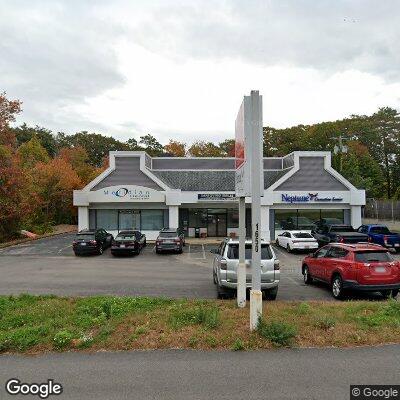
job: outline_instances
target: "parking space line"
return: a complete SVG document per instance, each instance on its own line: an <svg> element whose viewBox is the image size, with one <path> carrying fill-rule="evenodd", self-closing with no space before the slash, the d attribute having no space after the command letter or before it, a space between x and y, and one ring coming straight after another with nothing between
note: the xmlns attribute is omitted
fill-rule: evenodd
<svg viewBox="0 0 400 400"><path fill-rule="evenodd" d="M203 259L206 259L205 252L204 244L202 244Z"/></svg>
<svg viewBox="0 0 400 400"><path fill-rule="evenodd" d="M64 250L68 249L68 248L72 247L72 244L71 244L67 246L58 250L58 253L60 253Z"/></svg>

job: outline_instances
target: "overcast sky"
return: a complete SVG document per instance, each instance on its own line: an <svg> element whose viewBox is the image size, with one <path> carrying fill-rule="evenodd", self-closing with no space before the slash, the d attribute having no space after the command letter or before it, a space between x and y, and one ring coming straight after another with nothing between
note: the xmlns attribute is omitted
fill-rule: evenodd
<svg viewBox="0 0 400 400"><path fill-rule="evenodd" d="M55 131L73 133L80 130L95 131L124 140L150 132L164 144L171 138L189 143L199 139L219 141L233 136L235 118L243 96L253 89L260 89L264 103L264 125L281 127L338 119L357 113L368 114L385 105L400 108L400 0L295 0L231 1L71 0L0 0L0 92L5 90L9 98L20 98L23 102L23 113L17 122L41 125Z"/></svg>

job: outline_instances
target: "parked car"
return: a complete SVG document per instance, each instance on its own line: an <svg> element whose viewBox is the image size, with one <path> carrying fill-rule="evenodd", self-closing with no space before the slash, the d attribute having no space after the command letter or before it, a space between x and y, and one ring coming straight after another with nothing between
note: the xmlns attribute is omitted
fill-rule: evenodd
<svg viewBox="0 0 400 400"><path fill-rule="evenodd" d="M113 239L113 235L105 230L101 228L94 230L83 230L77 233L74 239L73 244L73 250L76 256L84 254L102 254L104 249L105 249L111 245Z"/></svg>
<svg viewBox="0 0 400 400"><path fill-rule="evenodd" d="M235 294L234 290L237 289L237 270L239 262L239 241L236 239L225 239L217 249L210 250L215 256L213 260L213 280L217 287L218 298L222 298L227 296L231 296ZM277 296L280 277L279 262L269 242L261 241L261 289L266 299L271 300L275 300ZM246 284L247 288L251 288L251 257L252 241L245 241L245 248L246 278Z"/></svg>
<svg viewBox="0 0 400 400"><path fill-rule="evenodd" d="M182 230L178 228L165 228L161 230L156 240L156 253L160 253L164 251L174 251L180 253L183 251L183 246L185 246L185 238L184 234Z"/></svg>
<svg viewBox="0 0 400 400"><path fill-rule="evenodd" d="M312 231L313 236L316 238L320 247L332 242L341 243L351 243L368 242L368 235L361 233L357 232L352 226L343 224L336 224L332 225L323 225L319 227Z"/></svg>
<svg viewBox="0 0 400 400"><path fill-rule="evenodd" d="M400 252L400 234L392 232L384 225L371 224L367 224L359 227L357 232L363 233L368 235L369 241L397 251Z"/></svg>
<svg viewBox="0 0 400 400"><path fill-rule="evenodd" d="M139 254L142 248L146 246L146 236L137 230L123 230L125 231L120 231L113 241L112 243L111 250L112 255L129 254Z"/></svg>
<svg viewBox="0 0 400 400"><path fill-rule="evenodd" d="M284 248L289 252L294 251L292 250L318 249L318 243L316 239L308 232L298 231L286 231L279 235L276 240L276 244Z"/></svg>
<svg viewBox="0 0 400 400"><path fill-rule="evenodd" d="M305 283L310 284L315 279L328 283L331 288L333 297L337 299L343 298L346 292L353 290L368 292L379 292L386 297L392 296L397 297L400 286L400 262L394 260L389 251L381 246L373 244L363 243L357 244L331 244L323 247L317 251L312 255L305 257L302 264L302 271Z"/></svg>

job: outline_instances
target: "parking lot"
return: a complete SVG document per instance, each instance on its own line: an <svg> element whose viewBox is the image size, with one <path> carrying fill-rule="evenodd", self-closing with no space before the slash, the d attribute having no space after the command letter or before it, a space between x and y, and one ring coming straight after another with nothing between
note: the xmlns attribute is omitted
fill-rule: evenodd
<svg viewBox="0 0 400 400"><path fill-rule="evenodd" d="M72 250L73 234L65 234L0 249L0 294L16 294L21 293L71 295L81 296L97 295L164 296L178 298L216 298L216 291L212 281L212 262L213 256L209 251L216 245L186 245L183 254L156 254L153 245L149 243L139 256L125 257L113 257L108 249L100 256L75 257ZM273 245L275 252L280 260L281 268L281 279L278 300L332 300L331 294L324 284L304 285L301 273L301 264L304 254L288 253L283 249ZM399 254L394 257L400 258Z"/></svg>

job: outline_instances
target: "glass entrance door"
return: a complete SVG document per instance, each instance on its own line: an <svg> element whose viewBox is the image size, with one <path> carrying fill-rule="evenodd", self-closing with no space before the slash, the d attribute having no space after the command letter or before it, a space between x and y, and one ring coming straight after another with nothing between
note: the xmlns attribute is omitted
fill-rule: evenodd
<svg viewBox="0 0 400 400"><path fill-rule="evenodd" d="M119 213L119 231L124 230L140 230L140 214L138 211L130 210L120 210Z"/></svg>
<svg viewBox="0 0 400 400"><path fill-rule="evenodd" d="M225 209L221 210L214 209L209 209L208 212L207 236L212 237L225 237L227 234L227 214Z"/></svg>

